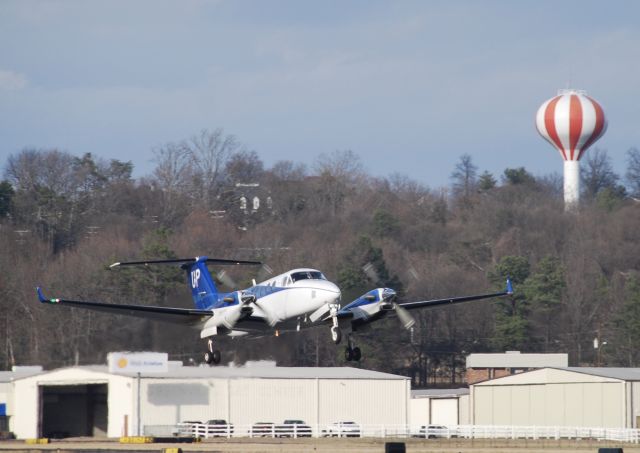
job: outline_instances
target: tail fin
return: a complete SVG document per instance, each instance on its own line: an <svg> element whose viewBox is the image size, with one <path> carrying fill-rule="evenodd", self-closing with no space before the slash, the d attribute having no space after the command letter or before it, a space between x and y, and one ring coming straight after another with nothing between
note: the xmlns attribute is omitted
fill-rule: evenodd
<svg viewBox="0 0 640 453"><path fill-rule="evenodd" d="M195 306L199 309L205 309L212 306L217 300L218 291L209 271L206 264L208 259L205 255L204 257L198 257L193 263L186 266L188 283L192 292L192 295Z"/></svg>
<svg viewBox="0 0 640 453"><path fill-rule="evenodd" d="M261 265L262 263L257 261L235 260L216 258L209 258L204 256L193 258L186 258L121 262L114 263L109 267L113 269L125 266L173 265L177 265L186 270L187 276L187 282L190 287L195 306L199 309L208 309L218 301L218 292L210 273L207 267L207 263L221 265Z"/></svg>

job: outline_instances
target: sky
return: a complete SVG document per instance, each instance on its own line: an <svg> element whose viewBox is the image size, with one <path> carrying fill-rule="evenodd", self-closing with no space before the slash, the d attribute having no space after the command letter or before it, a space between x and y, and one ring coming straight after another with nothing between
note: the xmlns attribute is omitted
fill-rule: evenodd
<svg viewBox="0 0 640 453"><path fill-rule="evenodd" d="M355 151L369 174L384 177L399 173L432 188L448 185L455 165L462 154L470 154L476 166L499 177L506 168L524 167L537 176L563 172L560 154L538 135L534 122L537 108L563 88L583 89L602 104L609 122L608 131L594 146L607 150L618 173L624 173L627 149L640 146L640 1L385 1L147 0L127 1L3 0L0 4L0 167L4 167L8 156L27 148L60 149L78 156L88 152L101 158L134 162L134 177L152 173L154 150L167 143L181 141L203 130L222 128L260 156L268 168L281 159L313 165L321 155L340 150Z"/></svg>

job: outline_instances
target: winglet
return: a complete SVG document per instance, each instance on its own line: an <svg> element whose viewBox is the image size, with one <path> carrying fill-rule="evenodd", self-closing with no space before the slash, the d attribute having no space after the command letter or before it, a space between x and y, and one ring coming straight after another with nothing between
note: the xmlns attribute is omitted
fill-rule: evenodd
<svg viewBox="0 0 640 453"><path fill-rule="evenodd" d="M44 295L42 291L41 287L36 287L36 289L40 303L57 303L61 300L59 299L47 299Z"/></svg>
<svg viewBox="0 0 640 453"><path fill-rule="evenodd" d="M36 289L38 296L40 302L44 303L48 302L48 301L43 294L41 287L36 287Z"/></svg>
<svg viewBox="0 0 640 453"><path fill-rule="evenodd" d="M507 278L506 287L506 294L508 295L512 295L513 293L513 288L512 283L510 278Z"/></svg>

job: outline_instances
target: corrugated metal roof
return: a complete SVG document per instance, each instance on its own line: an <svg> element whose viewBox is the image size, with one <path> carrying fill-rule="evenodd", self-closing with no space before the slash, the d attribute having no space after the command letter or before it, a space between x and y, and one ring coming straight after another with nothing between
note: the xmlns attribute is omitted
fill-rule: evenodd
<svg viewBox="0 0 640 453"><path fill-rule="evenodd" d="M45 371L0 371L0 383L5 383L10 382L16 379L27 377L38 374L41 374Z"/></svg>
<svg viewBox="0 0 640 453"><path fill-rule="evenodd" d="M544 367L537 369L487 380L473 384L479 386L532 384L533 383L541 384L554 383L594 382L598 379L606 380L631 381L640 381L640 368L586 367ZM567 373L560 378L557 374L550 377L549 371L558 371ZM575 377L569 377L571 372L577 374Z"/></svg>
<svg viewBox="0 0 640 453"><path fill-rule="evenodd" d="M411 390L411 398L451 398L458 397L469 394L470 392L468 388L459 388L457 389L429 389Z"/></svg>
<svg viewBox="0 0 640 453"><path fill-rule="evenodd" d="M408 380L409 377L368 370L348 367L275 367L271 366L231 367L197 367L186 366L182 367L169 367L168 373L141 373L141 377L164 378L258 378L287 379L361 379L394 380ZM75 368L104 373L109 373L107 366L102 365L71 367ZM114 374L135 377L136 373L112 373Z"/></svg>
<svg viewBox="0 0 640 453"><path fill-rule="evenodd" d="M565 367L560 369L597 376L630 381L640 381L640 368L621 368L599 367Z"/></svg>
<svg viewBox="0 0 640 453"><path fill-rule="evenodd" d="M466 368L532 368L555 367L568 367L568 354L564 353L552 354L532 354L510 353L498 353L496 354L471 354L467 356L466 363Z"/></svg>

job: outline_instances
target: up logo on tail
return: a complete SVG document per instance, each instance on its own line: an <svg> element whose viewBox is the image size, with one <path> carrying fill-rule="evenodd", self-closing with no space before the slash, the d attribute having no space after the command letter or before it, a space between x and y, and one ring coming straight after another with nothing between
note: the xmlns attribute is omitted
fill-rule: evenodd
<svg viewBox="0 0 640 453"><path fill-rule="evenodd" d="M196 269L191 271L191 285L193 289L197 288L199 284L199 280L201 276L201 273L200 269Z"/></svg>

